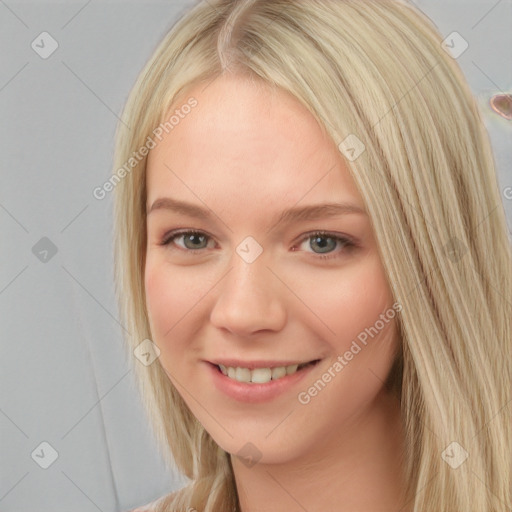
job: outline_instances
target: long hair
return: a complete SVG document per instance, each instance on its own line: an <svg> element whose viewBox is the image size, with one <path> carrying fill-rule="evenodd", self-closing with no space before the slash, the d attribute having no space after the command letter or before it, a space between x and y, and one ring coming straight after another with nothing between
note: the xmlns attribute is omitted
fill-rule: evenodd
<svg viewBox="0 0 512 512"><path fill-rule="evenodd" d="M425 15L402 0L206 0L193 7L172 28L143 69L129 97L118 129L113 182L115 187L114 252L116 291L123 325L128 329L127 346L150 420L167 462L190 480L186 487L159 500L153 509L163 511L194 509L200 512L240 511L230 455L221 449L192 414L158 361L146 366L134 360L133 351L144 339L151 339L145 300L144 277L146 243L146 157L143 148L155 143L155 128L172 129L167 119L172 106L188 102L187 87L230 73L252 77L255 83L288 91L314 115L322 128L342 149L349 136L365 149L357 159L347 158L347 163L368 210L387 277L395 300L404 307L398 317L401 344L390 382L400 393L401 413L405 430L405 480L408 484L406 508L414 512L503 512L511 510L511 376L512 262L511 247L492 151L479 108L455 59L445 51L440 34Z"/></svg>

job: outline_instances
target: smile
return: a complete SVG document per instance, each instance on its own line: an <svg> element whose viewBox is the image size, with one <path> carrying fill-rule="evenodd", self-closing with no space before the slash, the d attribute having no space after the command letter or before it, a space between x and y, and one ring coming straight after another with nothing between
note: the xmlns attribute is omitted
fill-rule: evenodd
<svg viewBox="0 0 512 512"><path fill-rule="evenodd" d="M264 384L273 381L281 379L286 376L294 374L309 366L315 365L320 360L316 360L310 362L286 366L250 369L241 367L230 367L220 364L216 366L225 376L233 380L244 383Z"/></svg>

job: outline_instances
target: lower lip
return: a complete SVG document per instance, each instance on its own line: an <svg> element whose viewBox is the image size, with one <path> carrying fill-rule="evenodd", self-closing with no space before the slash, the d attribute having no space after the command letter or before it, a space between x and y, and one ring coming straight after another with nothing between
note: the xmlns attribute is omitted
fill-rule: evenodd
<svg viewBox="0 0 512 512"><path fill-rule="evenodd" d="M318 365L320 361L312 365L308 366L290 375L262 384L248 383L244 383L228 377L223 374L216 365L207 362L208 369L211 373L215 387L230 397L240 402L259 403L272 400L280 394L290 390L310 373Z"/></svg>

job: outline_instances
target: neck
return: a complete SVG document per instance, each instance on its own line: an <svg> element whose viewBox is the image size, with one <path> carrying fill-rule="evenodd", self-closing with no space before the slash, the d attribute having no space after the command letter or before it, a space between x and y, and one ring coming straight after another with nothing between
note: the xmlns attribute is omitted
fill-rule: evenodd
<svg viewBox="0 0 512 512"><path fill-rule="evenodd" d="M257 464L249 468L235 457L231 456L232 463L242 512L300 512L318 510L345 512L389 512L399 510L404 502L402 494L404 487L401 474L403 445L403 432L401 424L399 404L395 398L383 392L368 410L367 414L345 430L324 440L321 445L314 446L310 452L301 455L300 459L294 459L278 464Z"/></svg>

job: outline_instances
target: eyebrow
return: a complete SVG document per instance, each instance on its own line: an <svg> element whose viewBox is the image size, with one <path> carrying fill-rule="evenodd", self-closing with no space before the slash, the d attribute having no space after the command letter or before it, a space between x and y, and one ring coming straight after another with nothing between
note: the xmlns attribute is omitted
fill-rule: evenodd
<svg viewBox="0 0 512 512"><path fill-rule="evenodd" d="M348 214L354 214L367 215L366 211L355 204L344 202L339 202L335 203L327 203L311 205L300 207L293 207L283 211L274 220L274 224L302 221L311 221ZM147 212L147 215L156 210L168 210L202 220L210 220L214 214L211 210L189 203L166 197L167 198L157 198Z"/></svg>

